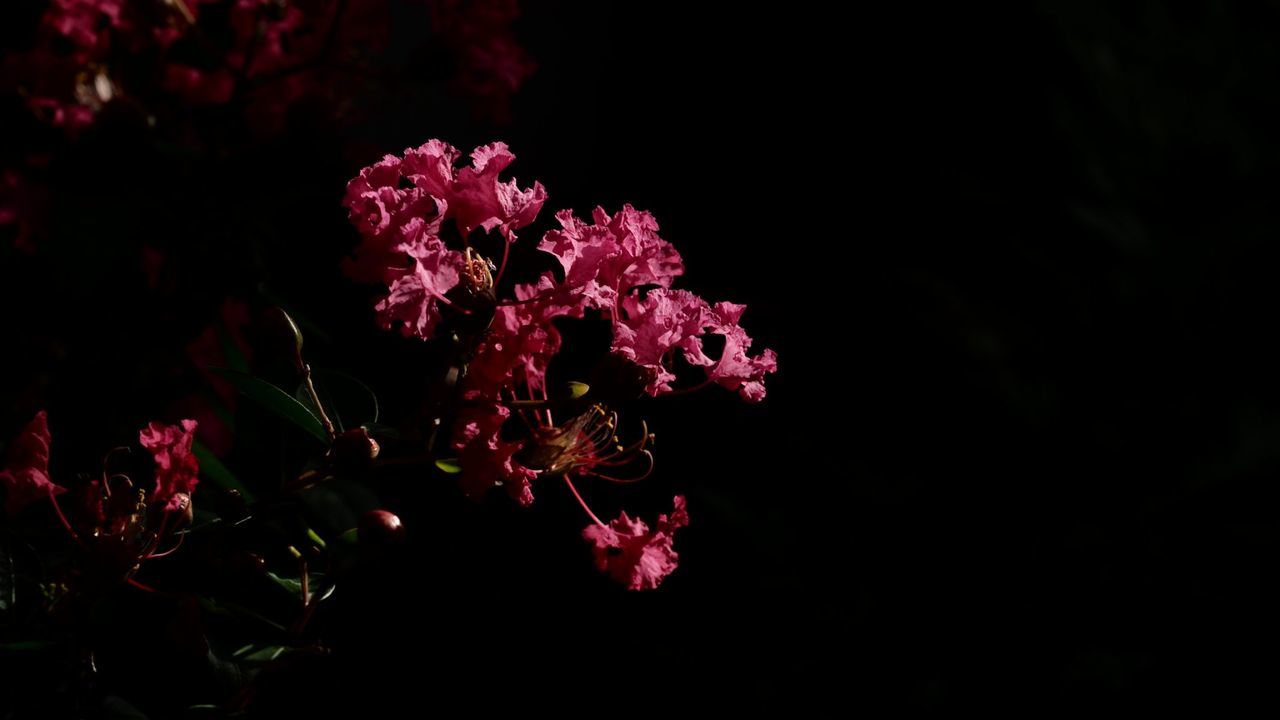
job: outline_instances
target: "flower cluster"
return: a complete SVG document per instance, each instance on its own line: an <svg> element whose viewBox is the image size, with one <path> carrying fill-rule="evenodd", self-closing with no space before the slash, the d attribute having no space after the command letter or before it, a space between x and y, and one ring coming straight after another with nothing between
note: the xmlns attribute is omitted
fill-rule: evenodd
<svg viewBox="0 0 1280 720"><path fill-rule="evenodd" d="M152 454L155 467L155 485L150 492L135 486L129 476L104 470L100 478L68 488L53 481L50 474L50 434L46 412L40 411L10 445L7 465L0 473L0 490L4 495L5 514L12 519L47 498L66 531L81 546L92 553L94 572L130 577L145 560L166 555L177 547L162 551L160 547L193 518L192 497L198 483L199 464L192 450L197 422L188 419L175 426L153 422L139 433L139 443ZM59 496L70 497L70 512L64 510ZM176 535L179 544L183 535Z"/></svg>
<svg viewBox="0 0 1280 720"><path fill-rule="evenodd" d="M104 105L125 97L152 104L162 96L194 106L228 103L238 92L252 102L252 113L266 125L278 125L287 109L302 98L329 90L322 64L331 57L346 63L358 54L387 45L392 0L348 2L341 0L52 0L41 18L36 43L30 51L8 58L2 75L7 84L20 88L30 109L51 124L75 132L91 124ZM509 98L535 67L510 29L520 12L515 0L478 2L426 1L428 28L433 41L456 57L455 86L497 117L506 116Z"/></svg>
<svg viewBox="0 0 1280 720"><path fill-rule="evenodd" d="M477 110L502 121L509 119L511 96L536 69L536 65L516 39L512 26L520 14L518 1L514 0L433 0L429 4L434 36L457 57L453 85L458 91L477 100Z"/></svg>
<svg viewBox="0 0 1280 720"><path fill-rule="evenodd" d="M601 318L612 325L612 343L600 365L611 370L614 381L656 397L716 383L755 403L765 397L764 377L777 369L773 350L751 354L752 340L739 323L746 307L728 302L709 303L691 292L673 287L686 268L677 250L661 236L654 216L626 205L613 214L597 207L588 223L567 210L555 214L558 227L545 232L535 247L559 263L561 272L544 272L533 282L504 284L513 243L536 219L548 196L539 182L527 187L500 177L514 159L505 144L495 143L474 149L470 164L459 167L460 151L437 139L363 169L348 185L344 205L363 240L343 269L355 280L385 283L388 293L375 307L380 324L426 341L442 335L444 326L464 346L461 402L450 438L459 461L464 492L477 499L498 486L524 506L534 502L533 486L540 478L561 477L595 522L583 535L595 545L599 567L632 589L650 589L675 568L672 535L689 520L681 497L670 517L661 516L653 532L624 514L608 525L594 517L572 481L574 476L629 482L645 477L652 468L651 435L645 426L633 442L620 441L618 415L599 402L572 408L567 418L557 422L546 372L562 346L555 320ZM702 381L677 389L679 363L702 372ZM719 337L722 350L710 353L706 339ZM517 416L523 428L510 428Z"/></svg>
<svg viewBox="0 0 1280 720"><path fill-rule="evenodd" d="M195 106L229 102L238 89L249 90L270 79L272 88L253 97L260 117L275 123L293 102L319 87L313 73L306 72L337 38L347 42L367 39L372 29L386 27L383 22L359 22L367 15L381 19L382 3L354 3L364 14L337 15L344 4L334 0L311 2L281 2L277 0L164 0L156 3L133 0L53 0L41 18L38 42L30 52L9 59L7 77L24 92L29 107L51 124L76 131L90 124L105 105L123 98L152 105L165 97ZM376 6L379 14L369 15Z"/></svg>

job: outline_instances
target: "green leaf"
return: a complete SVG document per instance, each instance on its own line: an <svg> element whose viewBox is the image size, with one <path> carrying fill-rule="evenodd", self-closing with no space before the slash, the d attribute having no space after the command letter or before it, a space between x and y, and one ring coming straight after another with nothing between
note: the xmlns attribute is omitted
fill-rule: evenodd
<svg viewBox="0 0 1280 720"><path fill-rule="evenodd" d="M582 397L588 393L591 387L588 384L580 382L567 382L567 387L570 399L577 399Z"/></svg>
<svg viewBox="0 0 1280 720"><path fill-rule="evenodd" d="M214 453L197 440L192 443L192 450L199 463L200 474L224 490L239 492L246 503L254 503L254 496L221 461Z"/></svg>
<svg viewBox="0 0 1280 720"><path fill-rule="evenodd" d="M313 541L316 545L322 549L326 548L326 543L312 528L308 527L306 530L306 534L309 539Z"/></svg>
<svg viewBox="0 0 1280 720"><path fill-rule="evenodd" d="M461 468L456 459L442 459L435 461L435 466L447 474L456 474L461 472Z"/></svg>
<svg viewBox="0 0 1280 720"><path fill-rule="evenodd" d="M277 308L294 335L296 351L300 358L303 347L304 341L302 333L297 324L289 313L282 308Z"/></svg>
<svg viewBox="0 0 1280 720"><path fill-rule="evenodd" d="M264 663L273 661L289 650L287 646L265 646L240 658L242 661L252 663Z"/></svg>
<svg viewBox="0 0 1280 720"><path fill-rule="evenodd" d="M322 442L328 443L329 438L321 422L309 408L281 389L257 377L225 368L210 368L210 371L229 382L242 394L257 402L263 407L315 437Z"/></svg>
<svg viewBox="0 0 1280 720"><path fill-rule="evenodd" d="M300 597L302 592L301 581L298 579L283 577L269 571L266 575L277 584L295 596Z"/></svg>
<svg viewBox="0 0 1280 720"><path fill-rule="evenodd" d="M250 609L235 603L225 601L221 601L206 597L196 597L203 610L211 614L220 616L237 615L252 619L282 634L288 632L284 626Z"/></svg>
<svg viewBox="0 0 1280 720"><path fill-rule="evenodd" d="M380 409L376 395L365 383L350 375L337 370L323 369L314 369L312 373L312 381L328 415L332 419L339 431L345 430L348 426L352 427L378 422ZM293 396L310 409L315 407L305 383L301 383Z"/></svg>
<svg viewBox="0 0 1280 720"><path fill-rule="evenodd" d="M44 640L30 640L28 641L19 641L7 643L0 643L0 652L39 652L55 646L55 642Z"/></svg>
<svg viewBox="0 0 1280 720"><path fill-rule="evenodd" d="M352 528L345 531L338 536L338 539L343 543L350 545L356 544L358 540L358 528Z"/></svg>

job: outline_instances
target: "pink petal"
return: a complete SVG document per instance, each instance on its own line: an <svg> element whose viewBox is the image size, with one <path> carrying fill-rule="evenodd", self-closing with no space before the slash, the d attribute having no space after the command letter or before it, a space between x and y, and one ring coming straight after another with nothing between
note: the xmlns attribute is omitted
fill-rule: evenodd
<svg viewBox="0 0 1280 720"><path fill-rule="evenodd" d="M670 516L660 514L652 532L643 521L630 519L625 512L606 526L592 524L583 530L583 538L591 543L596 564L600 570L608 573L612 579L632 590L654 590L678 565L678 556L673 547L675 531L689 524L684 496L675 496L674 509Z"/></svg>
<svg viewBox="0 0 1280 720"><path fill-rule="evenodd" d="M51 440L47 422L47 414L42 409L14 440L8 449L8 464L0 474L0 487L5 488L6 512L12 517L29 505L45 497L66 492L64 488L52 482L49 475L49 452Z"/></svg>
<svg viewBox="0 0 1280 720"><path fill-rule="evenodd" d="M139 443L152 453L156 467L156 486L150 498L150 504L164 503L166 511L182 511L183 499L177 495L192 496L198 482L199 462L191 450L198 422L187 418L176 426L153 422L139 433Z"/></svg>

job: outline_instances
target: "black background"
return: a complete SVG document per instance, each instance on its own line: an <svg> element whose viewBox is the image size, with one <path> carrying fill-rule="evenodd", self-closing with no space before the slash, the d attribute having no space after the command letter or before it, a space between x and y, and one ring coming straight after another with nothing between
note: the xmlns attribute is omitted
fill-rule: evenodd
<svg viewBox="0 0 1280 720"><path fill-rule="evenodd" d="M329 331L330 341L311 340L314 363L356 371L393 399L416 359L409 345L374 329L368 294L340 277L337 261L355 241L339 204L343 182L375 157L439 136L463 148L501 138L517 153L514 175L549 187L549 208L633 205L653 211L687 263L684 285L709 298L747 303L746 325L760 346L778 350L780 367L759 407L717 391L637 408L658 434L658 475L634 498L601 496L650 518L677 492L688 494L693 524L680 536L681 567L657 593L626 594L595 573L577 533L584 520L565 492L547 487L531 510L465 503L453 489L382 481L383 497L405 499L412 548L337 606L338 660L289 681L263 707L365 711L643 715L772 710L819 716L916 708L1216 707L1250 700L1269 685L1276 665L1265 639L1276 544L1274 479L1280 459L1280 388L1274 330L1277 217L1277 9L1273 4L1041 3L983 7L858 6L837 17L815 7L538 4L517 28L540 67L515 100L513 125L498 129L389 84L356 128L304 127L258 152L185 164L104 131L59 170L59 229L34 259L3 254L5 336L15 391L5 407L6 428L17 429L36 407L49 407L61 463L88 467L180 393L161 379L227 294L253 295L264 285ZM179 290L161 302L136 289L138 244L166 247L181 265Z"/></svg>

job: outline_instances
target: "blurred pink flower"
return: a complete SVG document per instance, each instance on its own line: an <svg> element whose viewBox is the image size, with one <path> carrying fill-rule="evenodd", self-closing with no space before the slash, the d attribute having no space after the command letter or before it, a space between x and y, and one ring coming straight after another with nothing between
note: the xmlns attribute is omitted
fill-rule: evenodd
<svg viewBox="0 0 1280 720"><path fill-rule="evenodd" d="M10 517L15 516L27 506L44 498L65 492L65 488L53 483L49 475L49 465L51 436L48 428L46 411L41 410L13 441L8 450L8 464L0 474L0 486L5 489L6 511Z"/></svg>

